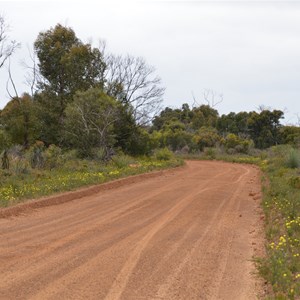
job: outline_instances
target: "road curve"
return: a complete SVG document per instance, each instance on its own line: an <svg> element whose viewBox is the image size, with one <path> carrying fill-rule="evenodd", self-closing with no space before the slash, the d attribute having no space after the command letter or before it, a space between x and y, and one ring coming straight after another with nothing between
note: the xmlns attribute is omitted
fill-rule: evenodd
<svg viewBox="0 0 300 300"><path fill-rule="evenodd" d="M32 210L19 216L0 219L0 299L138 299L209 299L252 300L257 298L259 284L253 274L254 268L251 259L263 242L258 235L260 216L258 210L260 198L260 176L257 167L220 162L188 161L186 167L166 172L159 176L94 194L58 205Z"/></svg>

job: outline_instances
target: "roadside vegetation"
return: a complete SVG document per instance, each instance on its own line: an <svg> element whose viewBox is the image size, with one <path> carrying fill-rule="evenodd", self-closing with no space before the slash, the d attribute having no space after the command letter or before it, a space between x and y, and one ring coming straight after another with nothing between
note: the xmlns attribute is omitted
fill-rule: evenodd
<svg viewBox="0 0 300 300"><path fill-rule="evenodd" d="M182 158L207 159L219 159L233 162L257 164L264 171L263 181L264 197L262 203L265 215L267 257L256 259L259 272L274 289L270 299L300 299L300 126L282 126L283 111L261 107L255 111L224 114L220 116L215 106L223 99L218 99L212 90L205 90L203 102L198 104L195 98L192 106L185 103L179 108L162 107L164 88L153 67L140 57L116 55L106 52L104 43L96 47L79 39L73 29L59 24L38 34L31 54L32 64L28 66L26 78L30 92L19 94L15 87L8 62L20 45L8 39L8 25L0 15L0 68L7 66L9 75L8 92L11 88L10 100L0 113L0 206L6 207L24 200L52 194L135 174L176 166L182 164Z"/></svg>
<svg viewBox="0 0 300 300"><path fill-rule="evenodd" d="M264 198L262 203L266 218L265 224L267 244L266 246L267 258L262 258L257 260L259 272L273 287L274 297L269 299L300 299L300 160L300 154L299 150L286 146L277 146L269 150L264 169L268 182L264 186Z"/></svg>
<svg viewBox="0 0 300 300"><path fill-rule="evenodd" d="M13 205L25 200L53 194L58 192L69 191L84 186L102 183L127 176L178 166L182 164L183 160L175 157L172 152L166 149L162 149L155 152L152 156L136 157L131 157L121 153L117 154L108 162L104 163L103 161L95 159L79 159L75 151L68 151L63 153L60 148L52 145L46 149L40 141L27 152L22 151L21 147L15 147L9 150L10 169L5 169L0 171L1 184L0 185L0 206L5 207ZM36 147L40 148L39 155L35 151Z"/></svg>

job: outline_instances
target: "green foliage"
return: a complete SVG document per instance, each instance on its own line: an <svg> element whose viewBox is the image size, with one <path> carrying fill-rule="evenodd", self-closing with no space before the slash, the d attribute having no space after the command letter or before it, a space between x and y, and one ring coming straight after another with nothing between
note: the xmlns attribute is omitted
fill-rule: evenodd
<svg viewBox="0 0 300 300"><path fill-rule="evenodd" d="M34 96L37 103L38 119L40 126L38 139L42 140L48 145L52 144L63 145L63 133L65 114L65 110L68 104L73 101L73 97L77 91L85 91L93 87L97 87L103 89L104 83L104 71L106 67L102 53L97 49L92 49L91 45L82 43L76 36L75 32L70 28L58 24L54 27L44 32L40 32L34 44L36 54L39 60L38 66L42 79L38 82L39 92Z"/></svg>
<svg viewBox="0 0 300 300"><path fill-rule="evenodd" d="M226 135L229 133L232 133L236 135L242 135L247 136L249 133L248 125L248 121L250 114L251 113L245 112L241 112L237 113L231 112L227 115L223 115L218 119L217 124L217 129L222 133Z"/></svg>
<svg viewBox="0 0 300 300"><path fill-rule="evenodd" d="M203 151L205 147L215 147L220 140L221 138L218 134L217 130L215 128L209 127L201 127L198 132L194 135L193 139L193 143L194 143L197 150Z"/></svg>
<svg viewBox="0 0 300 300"><path fill-rule="evenodd" d="M267 148L280 143L280 127L281 129L280 121L283 117L283 112L279 110L275 110L271 111L267 110L263 110L263 111L259 113L255 112L252 112L248 120L249 133L251 138L254 142L256 147L262 149Z"/></svg>
<svg viewBox="0 0 300 300"><path fill-rule="evenodd" d="M4 150L9 148L11 146L11 142L10 138L5 130L0 128L0 152L4 151Z"/></svg>
<svg viewBox="0 0 300 300"><path fill-rule="evenodd" d="M191 134L185 130L185 125L181 122L177 120L172 120L174 121L170 121L164 125L161 131L160 139L159 141L160 147L168 147L174 151L179 150L180 150L185 146L190 144L192 139L192 134ZM158 137L158 134L156 134L156 137Z"/></svg>
<svg viewBox="0 0 300 300"><path fill-rule="evenodd" d="M160 115L155 117L153 121L153 127L155 130L159 130L163 129L166 125L169 126L173 123L173 127L175 125L177 120L177 125L182 124L180 128L185 129L199 130L202 126L211 127L215 127L217 123L218 117L218 111L214 109L208 105L202 105L198 107L195 107L191 110L187 104L183 104L181 109L177 109L165 108L160 114Z"/></svg>
<svg viewBox="0 0 300 300"><path fill-rule="evenodd" d="M300 153L299 151L295 149L291 149L287 155L286 160L286 166L290 168L299 168L300 166Z"/></svg>
<svg viewBox="0 0 300 300"><path fill-rule="evenodd" d="M134 156L147 155L149 156L156 147L157 149L157 144L156 142L148 132L148 131L142 128L136 127L135 128L131 137L128 141L128 146L123 150L127 153Z"/></svg>
<svg viewBox="0 0 300 300"><path fill-rule="evenodd" d="M206 148L204 152L204 155L208 157L210 159L215 159L217 157L216 150L213 148Z"/></svg>
<svg viewBox="0 0 300 300"><path fill-rule="evenodd" d="M5 107L1 112L1 121L5 129L4 138L6 144L18 144L23 145L26 149L32 143L36 140L38 133L38 125L36 113L36 108L34 103L32 99L28 94L24 94L21 98L13 98Z"/></svg>
<svg viewBox="0 0 300 300"><path fill-rule="evenodd" d="M193 108L192 112L191 127L196 130L202 127L202 126L211 127L216 127L218 118L219 115L217 110L208 105L201 105L201 106Z"/></svg>
<svg viewBox="0 0 300 300"><path fill-rule="evenodd" d="M291 187L298 189L300 189L300 177L298 176L293 176L289 179L289 183Z"/></svg>
<svg viewBox="0 0 300 300"><path fill-rule="evenodd" d="M284 144L289 144L294 146L295 147L300 145L300 127L292 126L282 126L284 127L280 128L280 134L282 141L280 141Z"/></svg>
<svg viewBox="0 0 300 300"><path fill-rule="evenodd" d="M225 148L228 153L230 152L233 153L248 153L250 148L253 146L253 142L252 141L247 139L243 139L232 133L226 136L225 139L222 140L222 144Z"/></svg>
<svg viewBox="0 0 300 300"><path fill-rule="evenodd" d="M105 149L105 159L109 158L112 149L115 143L115 124L119 117L120 105L116 100L108 96L99 89L91 89L84 92L79 92L75 95L74 100L66 109L65 130L65 141L69 146L77 149L82 157L92 157L92 148L99 147Z"/></svg>
<svg viewBox="0 0 300 300"><path fill-rule="evenodd" d="M178 166L183 163L180 159L164 160L156 160L153 158L132 158L128 156L120 154L114 157L114 160L109 163L100 163L94 160L83 160L76 158L74 151L70 151L64 154L64 163L57 168L50 169L32 169L26 159L27 155L12 160L12 167L10 171L0 171L0 206L10 206L23 200L52 194L56 192L66 191L83 186L102 183L114 179L160 169ZM49 151L58 152L60 151L51 147Z"/></svg>
<svg viewBox="0 0 300 300"><path fill-rule="evenodd" d="M57 168L63 164L63 161L62 152L61 148L57 146L52 144L45 150L44 154L45 160L45 164L47 168L52 169Z"/></svg>
<svg viewBox="0 0 300 300"><path fill-rule="evenodd" d="M39 83L42 90L47 90L57 95L62 110L66 107L67 103L78 90L84 91L92 87L103 87L103 72L106 67L102 55L98 49L92 49L91 45L82 43L76 36L75 32L70 28L58 24L54 27L44 32L40 32L34 44L35 50L39 60L39 68L41 75L46 79Z"/></svg>
<svg viewBox="0 0 300 300"><path fill-rule="evenodd" d="M3 170L8 170L9 168L9 160L7 152L7 150L4 150L1 155L1 165Z"/></svg>
<svg viewBox="0 0 300 300"><path fill-rule="evenodd" d="M133 158L127 155L122 154L118 154L118 155L113 156L112 161L115 166L120 169L123 168L127 167L132 164L135 164L136 162Z"/></svg>
<svg viewBox="0 0 300 300"><path fill-rule="evenodd" d="M37 168L40 169L44 167L45 160L44 153L44 143L41 141L37 141L29 150L30 164L33 169Z"/></svg>
<svg viewBox="0 0 300 300"><path fill-rule="evenodd" d="M155 158L158 160L162 161L166 161L171 160L174 156L174 154L167 148L162 148L164 149L160 149L155 152Z"/></svg>
<svg viewBox="0 0 300 300"><path fill-rule="evenodd" d="M298 165L299 152L286 146L278 146L273 148L269 151L268 162L264 169L268 177L268 185L265 186L265 195L263 201L263 206L266 217L266 236L268 240L267 249L267 256L261 259L258 263L260 274L272 285L274 293L274 299L298 299L300 295L300 265L299 261L300 253L300 204L299 200L300 194L300 183L298 171L295 167Z"/></svg>

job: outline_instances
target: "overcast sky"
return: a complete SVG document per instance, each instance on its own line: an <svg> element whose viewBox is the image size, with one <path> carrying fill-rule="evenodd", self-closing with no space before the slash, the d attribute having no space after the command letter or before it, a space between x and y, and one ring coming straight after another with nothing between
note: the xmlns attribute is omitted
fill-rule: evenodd
<svg viewBox="0 0 300 300"><path fill-rule="evenodd" d="M285 123L297 122L296 114L300 114L300 1L166 1L73 1L69 0L51 1L0 1L0 11L11 28L10 37L20 42L22 46L12 58L12 72L20 94L28 89L23 83L26 72L20 63L24 58L29 63L27 47L31 47L39 32L47 30L59 23L73 28L76 34L82 41L88 42L91 38L96 46L99 39L106 40L109 51L118 54L128 54L144 57L149 64L154 66L166 89L163 106L179 107L184 103L193 104L192 92L198 103L204 103L203 93L207 88L223 95L223 102L216 106L220 113L256 110L261 105L285 111L286 118ZM0 71L0 109L9 101L6 91L7 72L3 67Z"/></svg>

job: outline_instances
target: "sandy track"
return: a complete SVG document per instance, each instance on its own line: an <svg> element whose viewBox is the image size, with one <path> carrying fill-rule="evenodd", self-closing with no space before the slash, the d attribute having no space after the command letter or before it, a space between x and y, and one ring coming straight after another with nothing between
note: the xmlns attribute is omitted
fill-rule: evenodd
<svg viewBox="0 0 300 300"><path fill-rule="evenodd" d="M259 176L258 170L252 166L215 162L202 162L190 161L185 168L164 173L160 176L147 178L131 184L120 186L110 190L103 190L63 204L28 211L20 216L0 219L0 299L199 299L255 299L260 288L259 284L251 273L254 269L251 259L257 249L262 248L262 241L257 233L260 222L258 207L260 193Z"/></svg>

